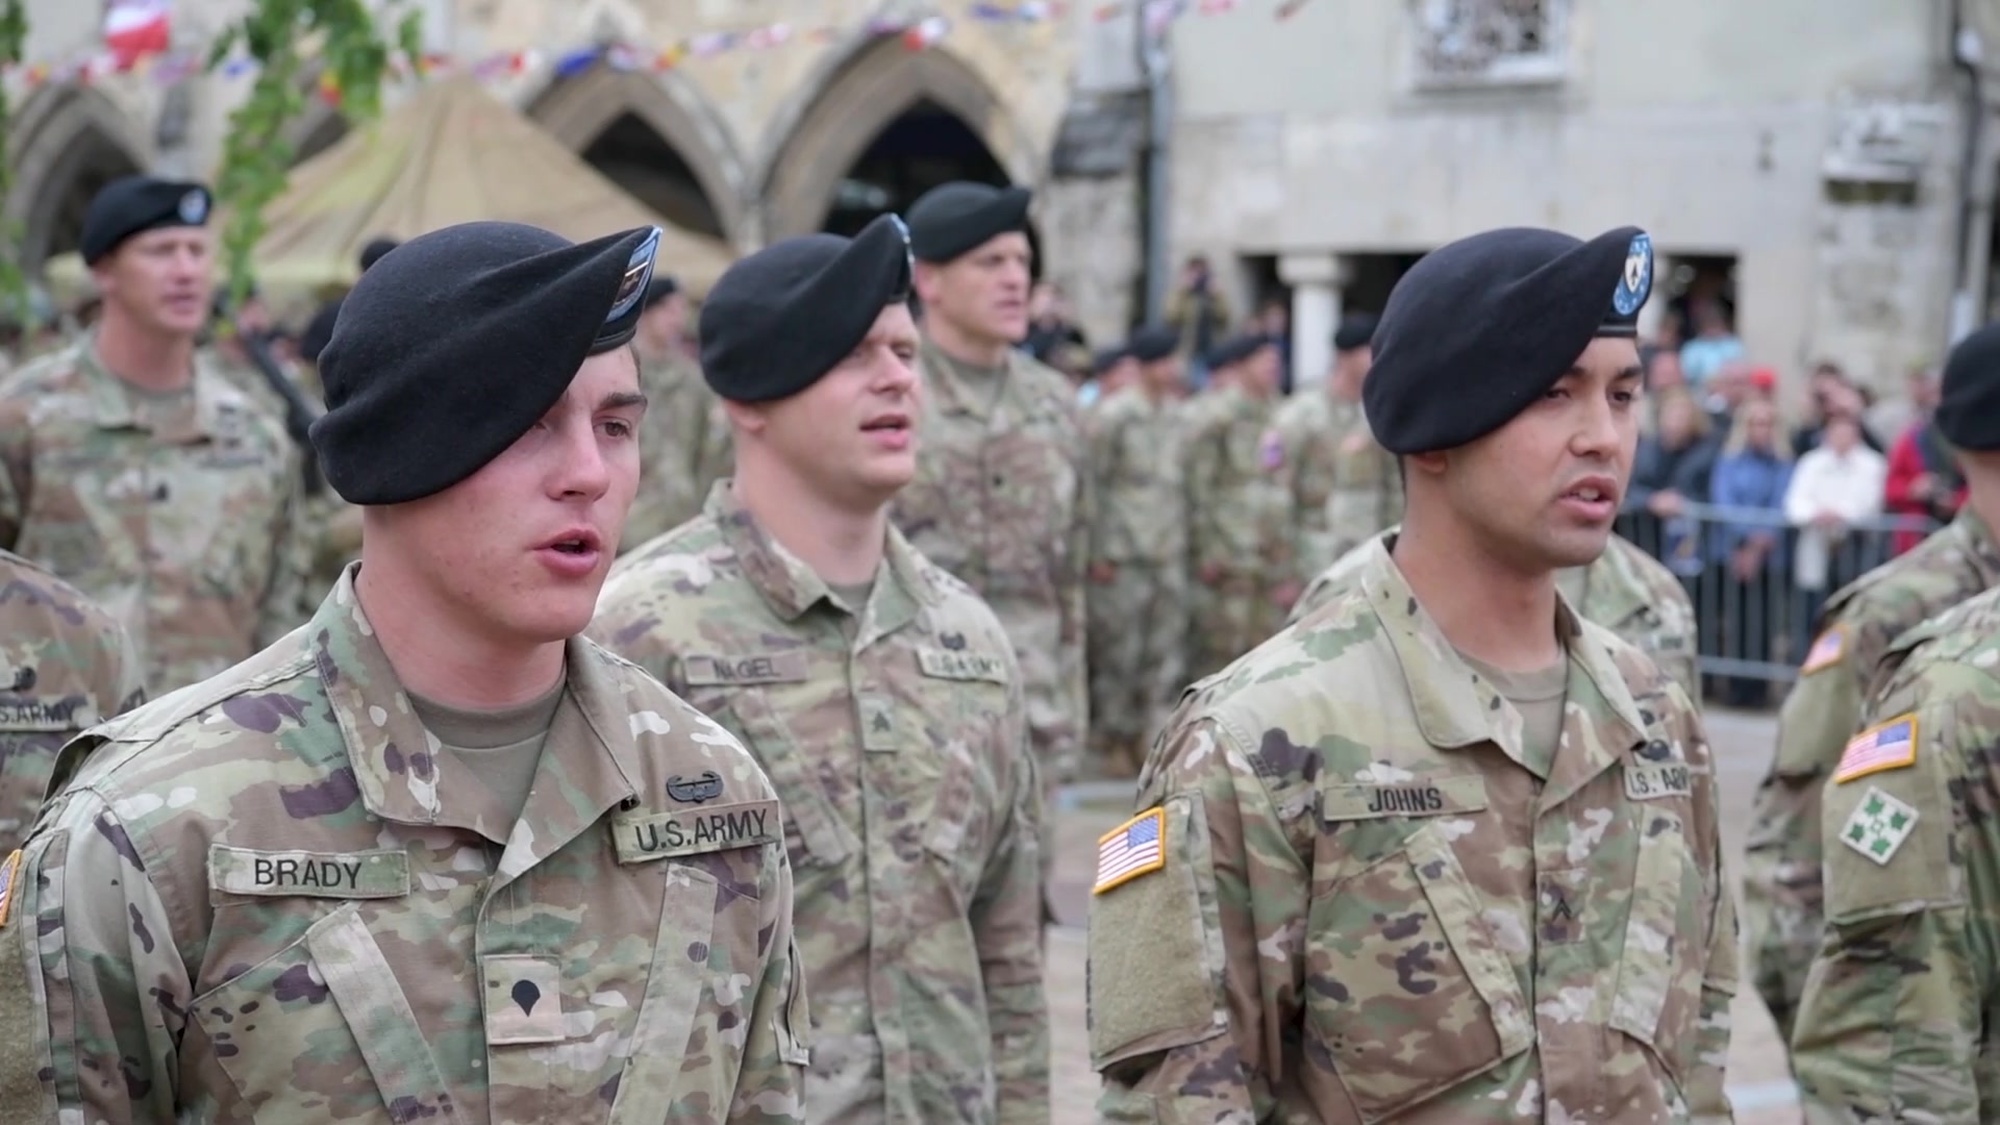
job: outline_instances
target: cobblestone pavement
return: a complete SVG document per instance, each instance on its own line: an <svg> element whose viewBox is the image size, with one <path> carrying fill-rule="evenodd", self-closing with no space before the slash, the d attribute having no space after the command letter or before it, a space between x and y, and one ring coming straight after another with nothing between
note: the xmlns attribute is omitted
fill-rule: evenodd
<svg viewBox="0 0 2000 1125"><path fill-rule="evenodd" d="M1060 924L1049 934L1049 991L1052 1010L1054 1050L1054 1125L1088 1125L1098 1082L1089 1066L1085 1027L1085 951L1084 930L1097 838L1129 814L1129 797L1113 784L1093 783L1072 790L1058 819L1057 842L1061 858L1056 871L1056 910ZM1737 999L1729 1084L1738 1125L1797 1125L1802 1119L1780 1041L1760 1000L1746 985ZM1711 710L1706 720L1721 779L1723 831L1731 865L1739 864L1752 798L1768 762L1775 735L1775 721L1771 715Z"/></svg>

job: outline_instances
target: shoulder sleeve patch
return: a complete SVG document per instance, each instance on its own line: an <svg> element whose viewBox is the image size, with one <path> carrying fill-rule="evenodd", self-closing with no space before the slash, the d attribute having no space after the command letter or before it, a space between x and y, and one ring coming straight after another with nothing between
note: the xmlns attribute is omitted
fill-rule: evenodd
<svg viewBox="0 0 2000 1125"><path fill-rule="evenodd" d="M1916 808L1872 784L1841 827L1839 834L1840 842L1879 866L1886 865L1914 830L1920 815Z"/></svg>
<svg viewBox="0 0 2000 1125"><path fill-rule="evenodd" d="M1833 782L1841 784L1884 771L1909 767L1916 763L1918 720L1915 712L1908 712L1865 729L1848 741L1833 775Z"/></svg>
<svg viewBox="0 0 2000 1125"><path fill-rule="evenodd" d="M1841 662L1847 651L1847 627L1843 625L1834 625L1824 631L1815 640L1808 651L1800 669L1801 675L1813 673Z"/></svg>
<svg viewBox="0 0 2000 1125"><path fill-rule="evenodd" d="M1276 471L1285 464L1286 454L1283 435L1278 429L1272 429L1265 432L1260 442L1260 462L1263 469L1268 472Z"/></svg>
<svg viewBox="0 0 2000 1125"><path fill-rule="evenodd" d="M1165 867L1164 834L1165 809L1156 806L1131 819L1101 837L1093 894L1102 894Z"/></svg>

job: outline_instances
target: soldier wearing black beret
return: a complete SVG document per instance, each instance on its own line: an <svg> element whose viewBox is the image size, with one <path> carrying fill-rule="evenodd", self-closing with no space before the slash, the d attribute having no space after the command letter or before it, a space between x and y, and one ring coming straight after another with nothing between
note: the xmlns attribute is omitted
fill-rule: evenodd
<svg viewBox="0 0 2000 1125"><path fill-rule="evenodd" d="M267 1119L301 1123L410 1117L576 1121L604 1116L606 1089L658 1119L677 1101L718 1122L746 1105L760 1119L802 1125L806 1050L783 804L747 749L643 672L584 638L639 475L635 428L645 405L629 345L661 232L645 227L578 245L536 227L481 221L415 237L366 271L346 300L323 362L329 410L312 428L328 481L365 512L362 551L308 623L237 666L71 743L50 817L11 862L42 890L19 918L64 917L80 924L32 940L60 943L61 982L0 973L0 1007L53 1042L80 1045L41 1073L0 1056L0 1086L34 1091L65 1119ZM224 1033L220 1012L261 1009L280 1023L313 1027L315 1074L297 1068L297 1037ZM189 1014L189 1034L172 1049L118 1053L121 1034L156 1017L160 1003ZM0 954L17 965L29 959L0 888ZM180 909L170 888L193 887L231 909ZM376 1081L385 1048L416 1080ZM621 1049L571 1051L586 1027ZM316 965L309 1005L288 984ZM151 938L105 941L132 926Z"/></svg>
<svg viewBox="0 0 2000 1125"><path fill-rule="evenodd" d="M1186 697L1151 753L1132 821L1105 838L1162 840L1160 866L1101 862L1089 930L1092 1047L1105 1079L1102 1119L1467 1122L1506 1119L1729 1120L1726 1074L1738 936L1720 854L1716 770L1695 704L1649 654L1577 615L1557 591L1556 571L1592 562L1605 548L1637 440L1640 374L1632 324L1651 287L1652 247L1644 232L1626 227L1587 241L1546 230L1493 230L1434 250L1398 282L1382 315L1363 401L1384 445L1402 455L1409 482L1401 532L1371 540L1354 576L1324 604Z"/></svg>
<svg viewBox="0 0 2000 1125"><path fill-rule="evenodd" d="M591 632L704 710L761 756L800 826L792 841L803 968L817 1002L809 1121L1047 1121L1049 1064L1041 953L1040 793L1024 739L1020 672L999 620L972 592L914 549L888 518L891 499L917 475L923 388L915 365L920 340L908 304L911 262L903 221L885 214L851 239L823 233L778 242L730 266L708 294L700 316L703 369L734 426L734 477L711 490L702 514L619 560Z"/></svg>
<svg viewBox="0 0 2000 1125"><path fill-rule="evenodd" d="M1079 401L1088 415L1101 408L1103 404L1133 383L1138 373L1139 363L1127 344L1099 348L1092 358L1089 381L1079 390Z"/></svg>
<svg viewBox="0 0 2000 1125"><path fill-rule="evenodd" d="M68 348L12 375L0 389L0 461L13 486L0 486L0 545L41 562L119 613L146 665L148 684L161 695L231 666L296 626L306 615L304 529L299 509L303 454L287 438L282 419L232 381L198 344L213 309L215 279L209 191L198 183L135 176L112 181L91 200L82 230L82 251L103 306L97 325Z"/></svg>
<svg viewBox="0 0 2000 1125"><path fill-rule="evenodd" d="M1084 570L1087 560L1087 453L1076 395L1066 378L1016 348L1028 335L1032 248L1027 232L1028 190L955 181L931 189L907 213L924 336L921 360L928 401L918 478L895 500L894 519L920 550L982 593L1005 623L1021 657L1030 702L1031 738L1052 788L1072 778L1086 729Z"/></svg>

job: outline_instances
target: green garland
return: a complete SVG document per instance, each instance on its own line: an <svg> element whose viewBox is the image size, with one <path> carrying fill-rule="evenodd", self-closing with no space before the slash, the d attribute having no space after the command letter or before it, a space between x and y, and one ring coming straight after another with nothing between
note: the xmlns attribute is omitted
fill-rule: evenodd
<svg viewBox="0 0 2000 1125"><path fill-rule="evenodd" d="M265 230L263 210L284 191L296 151L284 136L285 127L305 109L307 95L301 88L308 60L301 45L317 42L322 90L330 90L342 112L356 124L379 113L381 82L389 70L391 51L399 48L413 65L422 55L420 12L408 11L398 21L393 44L381 31L405 0L387 0L380 20L363 0L258 0L250 13L220 36L209 57L209 70L218 68L239 50L260 65L248 98L232 115L216 192L218 203L230 212L221 244L232 303L244 299L253 279L252 255Z"/></svg>
<svg viewBox="0 0 2000 1125"><path fill-rule="evenodd" d="M29 286L21 264L18 224L9 221L0 226L0 314L11 313L21 325L29 325L33 314ZM11 67L21 65L27 32L25 0L0 0L0 66ZM12 106L4 85L0 82L0 202L11 195L14 180L12 162L5 151L5 142L12 134Z"/></svg>

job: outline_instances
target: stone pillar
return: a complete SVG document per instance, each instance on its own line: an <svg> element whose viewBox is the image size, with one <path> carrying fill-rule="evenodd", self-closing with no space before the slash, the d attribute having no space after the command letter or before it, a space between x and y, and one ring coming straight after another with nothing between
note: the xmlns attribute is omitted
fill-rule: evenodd
<svg viewBox="0 0 2000 1125"><path fill-rule="evenodd" d="M1291 356L1294 392L1323 385L1329 372L1332 356L1332 338L1340 316L1343 273L1341 259L1333 253L1286 254L1279 259L1279 277L1292 291L1291 316L1292 345Z"/></svg>

